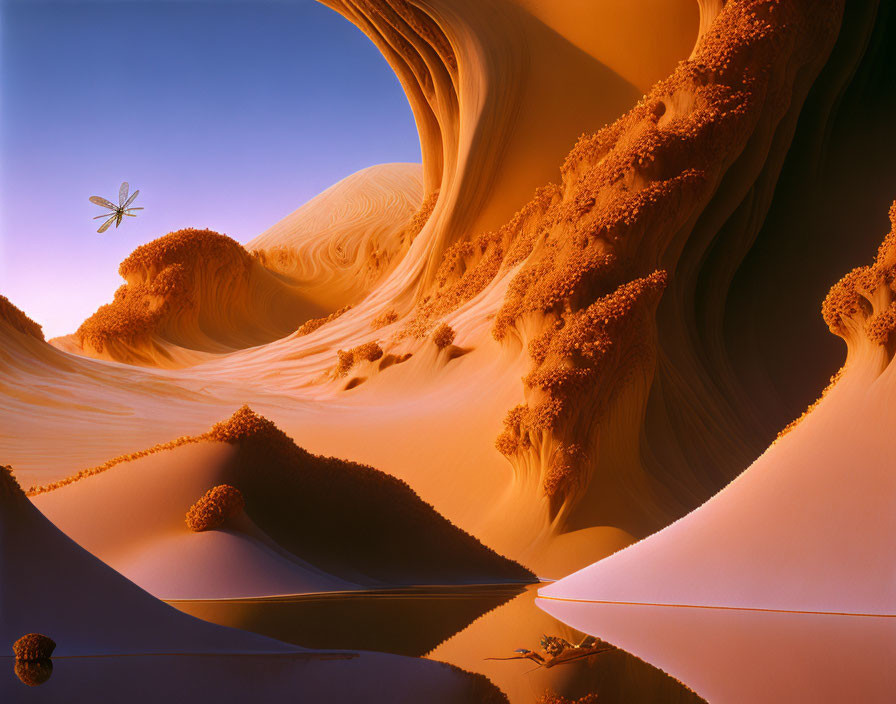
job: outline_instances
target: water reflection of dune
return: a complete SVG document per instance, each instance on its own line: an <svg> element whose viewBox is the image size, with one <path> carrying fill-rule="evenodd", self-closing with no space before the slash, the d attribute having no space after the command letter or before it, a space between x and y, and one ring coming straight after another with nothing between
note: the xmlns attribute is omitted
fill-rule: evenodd
<svg viewBox="0 0 896 704"><path fill-rule="evenodd" d="M816 404L800 419L791 424L762 456L718 495L671 526L633 546L541 590L544 596L579 600L757 608L812 612L896 615L892 568L896 558L896 546L890 538L896 531L896 516L892 509L896 488L890 449L896 418L893 402L894 346L896 335L896 203L890 210L891 228L871 265L854 269L833 287L821 309L830 330L845 339L848 352L845 364Z"/></svg>
<svg viewBox="0 0 896 704"><path fill-rule="evenodd" d="M611 604L586 604L543 599L537 602L544 610L572 626L607 640L676 677L712 704L754 704L758 702L860 702L875 704L889 703L896 688L896 673L891 665L896 654L896 618L758 612L733 609L713 609Z"/></svg>

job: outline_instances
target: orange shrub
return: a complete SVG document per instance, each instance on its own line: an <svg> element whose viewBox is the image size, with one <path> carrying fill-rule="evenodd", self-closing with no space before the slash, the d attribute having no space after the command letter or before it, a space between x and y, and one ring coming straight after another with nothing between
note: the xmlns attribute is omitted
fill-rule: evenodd
<svg viewBox="0 0 896 704"><path fill-rule="evenodd" d="M217 529L229 519L238 515L245 508L245 502L240 490L230 485L225 484L213 487L197 502L189 509L186 515L186 523L190 530L197 532Z"/></svg>
<svg viewBox="0 0 896 704"><path fill-rule="evenodd" d="M345 376L349 370L362 361L372 362L380 359L384 354L382 348L375 341L370 341L349 350L337 350L337 364L335 369L335 373L337 377Z"/></svg>
<svg viewBox="0 0 896 704"><path fill-rule="evenodd" d="M444 323L437 327L433 334L433 341L440 350L452 344L455 338L456 333L448 324Z"/></svg>
<svg viewBox="0 0 896 704"><path fill-rule="evenodd" d="M16 659L26 661L36 661L49 659L55 650L56 644L51 638L37 633L30 633L19 638L13 645L13 651Z"/></svg>

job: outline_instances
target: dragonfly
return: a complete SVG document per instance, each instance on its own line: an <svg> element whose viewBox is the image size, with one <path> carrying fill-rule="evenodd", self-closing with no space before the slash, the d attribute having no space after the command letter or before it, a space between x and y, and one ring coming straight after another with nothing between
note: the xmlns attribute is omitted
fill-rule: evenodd
<svg viewBox="0 0 896 704"><path fill-rule="evenodd" d="M129 207L139 193L137 189L128 197L129 186L128 182L123 182L120 187L119 192L119 203L117 206L108 200L98 196L92 196L89 198L90 202L108 209L113 212L100 215L93 218L94 219L108 218L100 227L96 232L103 233L114 223L117 229L125 216L136 217L136 214L130 211L145 209L141 207Z"/></svg>

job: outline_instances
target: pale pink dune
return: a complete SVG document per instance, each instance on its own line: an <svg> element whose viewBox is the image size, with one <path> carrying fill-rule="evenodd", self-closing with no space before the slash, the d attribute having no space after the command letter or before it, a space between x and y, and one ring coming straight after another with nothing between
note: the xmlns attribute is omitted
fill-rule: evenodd
<svg viewBox="0 0 896 704"><path fill-rule="evenodd" d="M896 510L896 479L892 450L893 430L896 426L896 367L892 342L896 329L896 203L890 210L891 228L871 265L854 269L832 288L821 310L831 331L846 340L847 361L820 399L738 478L704 505L653 536L540 590L541 596L553 599L608 602L752 608L788 611L896 616Z"/></svg>

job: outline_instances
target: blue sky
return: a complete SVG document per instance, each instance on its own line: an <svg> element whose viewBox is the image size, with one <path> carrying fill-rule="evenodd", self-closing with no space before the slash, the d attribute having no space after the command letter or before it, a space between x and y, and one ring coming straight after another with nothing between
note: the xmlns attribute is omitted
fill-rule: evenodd
<svg viewBox="0 0 896 704"><path fill-rule="evenodd" d="M77 1L2 0L0 10L0 291L45 327L48 337L70 332L100 304L108 301L121 281L116 266L136 246L182 226L210 227L244 242L344 176L373 163L420 160L419 143L410 109L394 74L369 40L347 20L312 0L233 2L191 2L150 0ZM146 208L137 219L97 235L99 208L87 201L94 193L113 200L123 179L141 191L135 204Z"/></svg>

